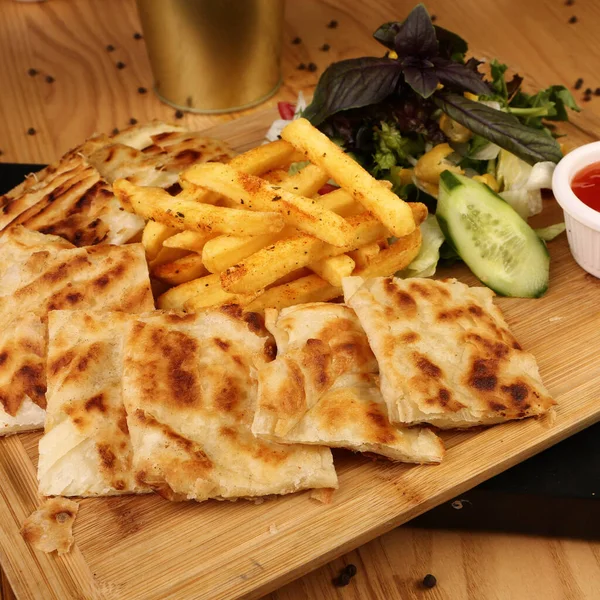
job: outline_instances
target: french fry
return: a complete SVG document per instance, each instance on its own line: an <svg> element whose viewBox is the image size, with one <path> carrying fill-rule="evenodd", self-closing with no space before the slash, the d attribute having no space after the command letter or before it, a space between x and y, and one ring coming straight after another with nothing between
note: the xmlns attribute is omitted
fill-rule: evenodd
<svg viewBox="0 0 600 600"><path fill-rule="evenodd" d="M276 185L281 185L289 176L287 171L283 169L273 169L262 175L263 179L271 184Z"/></svg>
<svg viewBox="0 0 600 600"><path fill-rule="evenodd" d="M354 199L350 193L341 188L322 195L319 199L322 206L332 211L341 216L346 217L362 213L365 211L364 207Z"/></svg>
<svg viewBox="0 0 600 600"><path fill-rule="evenodd" d="M342 291L341 287L333 286L317 275L310 275L285 284L270 288L246 305L245 310L262 313L265 308L275 308L280 309L297 304L312 302L326 302L342 295Z"/></svg>
<svg viewBox="0 0 600 600"><path fill-rule="evenodd" d="M156 258L163 246L164 241L170 237L176 234L179 230L154 221L148 221L145 226L142 235L142 244L144 247L147 261L150 262Z"/></svg>
<svg viewBox="0 0 600 600"><path fill-rule="evenodd" d="M380 252L382 250L380 242L374 242L363 246L347 254L355 261L357 270L367 266Z"/></svg>
<svg viewBox="0 0 600 600"><path fill-rule="evenodd" d="M201 291L186 301L183 306L184 310L191 312L214 306L220 306L226 304L236 304L243 306L256 298L257 294L247 296L229 293L222 289L218 275L209 275L200 279L196 280Z"/></svg>
<svg viewBox="0 0 600 600"><path fill-rule="evenodd" d="M312 270L306 267L304 267L293 271L285 275L266 288L266 289L270 289L272 287L283 285L291 282L303 277L313 274Z"/></svg>
<svg viewBox="0 0 600 600"><path fill-rule="evenodd" d="M293 228L287 227L277 234L250 237L246 236L219 236L208 242L203 248L203 258L206 268L213 273L221 272L241 261L262 248L271 244L287 235L291 235L296 232ZM282 182L281 187L288 191L292 191L304 196L312 196L326 181L328 177L320 168L313 165L308 165L300 171ZM351 203L355 206L360 206L348 195L344 192Z"/></svg>
<svg viewBox="0 0 600 600"><path fill-rule="evenodd" d="M310 268L323 279L334 286L340 287L342 283L342 279L351 275L355 268L355 263L353 259L346 254L333 256L309 265Z"/></svg>
<svg viewBox="0 0 600 600"><path fill-rule="evenodd" d="M278 211L287 223L335 246L344 246L351 242L351 231L346 221L338 215L324 208L316 201L290 192L280 186L274 186L257 177L236 170L230 166L216 163L206 163L193 166L182 174L182 178L234 199L252 211Z"/></svg>
<svg viewBox="0 0 600 600"><path fill-rule="evenodd" d="M329 257L346 253L364 245L384 239L391 235L371 212L347 218L352 231L353 244L342 248L333 246L306 234L299 234L279 240L247 257L221 273L221 281L223 288L232 293L249 294L263 289L291 271L317 262ZM410 203L410 208L416 219L425 218L427 211L426 207L419 203Z"/></svg>
<svg viewBox="0 0 600 600"><path fill-rule="evenodd" d="M156 257L151 261L149 263L149 267L153 268L163 264L172 262L180 259L188 255L190 253L185 250L173 248L167 248L163 246Z"/></svg>
<svg viewBox="0 0 600 600"><path fill-rule="evenodd" d="M372 277L389 276L407 267L418 254L422 241L420 229L417 228L414 232L406 236L399 238L387 248L383 250L373 258L369 264L361 269L357 269L353 274L365 278Z"/></svg>
<svg viewBox="0 0 600 600"><path fill-rule="evenodd" d="M163 246L167 248L175 248L201 253L207 241L214 238L214 235L210 234L205 234L193 231L182 231L171 236L164 240ZM149 223L154 223L150 221Z"/></svg>
<svg viewBox="0 0 600 600"><path fill-rule="evenodd" d="M151 272L152 276L171 285L176 286L203 276L207 274L207 271L203 264L201 255L194 253L179 259L153 267Z"/></svg>
<svg viewBox="0 0 600 600"><path fill-rule="evenodd" d="M240 235L258 235L277 232L283 228L284 221L281 215L274 212L255 213L236 209L217 207L187 199L179 200L160 188L150 187L138 187L121 178L113 183L113 191L119 198L130 202L134 212L148 219L157 221L178 229L188 229L208 233L213 232L230 233Z"/></svg>
<svg viewBox="0 0 600 600"><path fill-rule="evenodd" d="M353 197L372 213L395 235L399 237L410 234L416 227L412 213L406 203L374 178L338 146L305 119L299 118L287 125L282 132L282 138L296 147L313 163L324 169L342 188L351 193Z"/></svg>

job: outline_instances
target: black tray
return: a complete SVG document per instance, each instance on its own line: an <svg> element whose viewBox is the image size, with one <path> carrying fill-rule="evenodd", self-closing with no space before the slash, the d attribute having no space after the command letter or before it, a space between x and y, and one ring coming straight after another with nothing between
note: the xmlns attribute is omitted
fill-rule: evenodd
<svg viewBox="0 0 600 600"><path fill-rule="evenodd" d="M509 530L552 535L564 535L600 539L600 489L600 422L528 460L489 480L451 502L432 510L411 522L411 526L495 530ZM35 165L0 163L0 194L4 193L21 182L26 174L41 169L44 165Z"/></svg>

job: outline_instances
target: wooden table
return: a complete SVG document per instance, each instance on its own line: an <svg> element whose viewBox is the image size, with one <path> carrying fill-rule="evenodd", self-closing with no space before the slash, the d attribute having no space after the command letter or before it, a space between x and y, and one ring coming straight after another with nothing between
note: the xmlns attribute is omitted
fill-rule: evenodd
<svg viewBox="0 0 600 600"><path fill-rule="evenodd" d="M0 80L3 86L0 107L0 160L8 162L49 162L90 134L125 127L133 117L141 122L153 118L174 121L174 109L161 104L151 92L139 93L138 88L151 89L152 81L143 41L133 38L140 28L133 0L53 0L40 4L23 4L8 0L0 0ZM584 541L498 534L419 530L403 527L393 531L270 595L271 600L330 599L334 598L392 600L412 598L498 600L508 599L549 600L591 599L600 597L600 544ZM516 68L534 86L560 83L571 85L579 76L585 80L583 89L600 87L600 48L596 26L600 24L600 3L580 0L568 7L563 0L464 0L460 3L431 0L426 4L441 25L461 33L470 43L477 56L496 57ZM408 1L315 0L287 1L283 62L284 85L267 104L294 99L300 89L310 93L324 67L332 60L382 52L370 35L381 22L402 18L413 5ZM594 135L600 134L600 96L582 104L586 111L574 118L575 125ZM342 589L332 587L331 578L349 561L357 566L358 574L350 586ZM239 115L205 116L187 114L181 123L199 129ZM417 584L427 572L437 576L438 587L427 591ZM0 575L0 600L14 600L8 584ZM316 63L318 71L297 70L299 63ZM334 18L339 26L334 29L325 26ZM572 16L577 16L577 23L567 23ZM28 69L36 69L37 75L28 75ZM109 44L116 48L113 52L106 51ZM119 60L127 66L117 70ZM297 36L303 43L290 43ZM319 49L329 43L329 52Z"/></svg>

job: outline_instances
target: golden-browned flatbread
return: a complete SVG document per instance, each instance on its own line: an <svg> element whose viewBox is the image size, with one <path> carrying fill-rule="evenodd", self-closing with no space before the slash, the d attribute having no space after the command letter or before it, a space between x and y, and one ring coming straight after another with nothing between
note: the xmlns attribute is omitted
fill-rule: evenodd
<svg viewBox="0 0 600 600"><path fill-rule="evenodd" d="M353 310L342 304L310 303L283 309L280 313L273 309L266 309L267 328L274 334L278 348L278 358L260 370L257 406L252 431L260 437L284 443L318 444L380 454L396 461L423 463L439 462L445 451L441 440L428 429L399 427L390 423L386 406L378 386L377 363L368 344L367 338Z"/></svg>
<svg viewBox="0 0 600 600"><path fill-rule="evenodd" d="M65 311L50 311L48 318L47 400L45 432L39 443L38 481L40 496L100 496L151 491L135 481L132 468L132 451L121 390L124 339L133 316L121 312Z"/></svg>
<svg viewBox="0 0 600 600"><path fill-rule="evenodd" d="M2 284L0 288L0 435L30 429L42 428L46 386L45 370L47 313L51 310L70 309L120 310L127 312L144 312L154 307L144 250L141 244L122 246L102 245L84 248L64 247L69 243L16 226L0 236L0 273ZM44 237L48 237L48 244L43 243Z"/></svg>
<svg viewBox="0 0 600 600"><path fill-rule="evenodd" d="M118 132L110 137L111 143L123 144L139 150L141 150L153 144L152 136L168 133L187 132L184 126L164 122L157 120L153 120L148 122L135 124Z"/></svg>
<svg viewBox="0 0 600 600"><path fill-rule="evenodd" d="M429 423L442 428L468 427L539 415L547 411L554 403L542 383L533 354L524 351L510 332L501 312L493 303L493 291L483 287L470 287L455 280L438 281L417 278L404 280L390 277L364 280L351 277L343 280L346 303L354 309L366 333L380 367L380 386L392 421L406 424Z"/></svg>
<svg viewBox="0 0 600 600"><path fill-rule="evenodd" d="M338 487L330 449L318 446L283 445L255 438L251 431L257 387L256 371L272 359L274 351L272 339L263 328L259 316L251 312L243 315L238 307L225 307L196 314L154 313L139 317L131 328L125 348L123 395L134 453L134 467L137 479L171 500L194 499L200 501L210 498L229 499L289 493L309 488Z"/></svg>
<svg viewBox="0 0 600 600"><path fill-rule="evenodd" d="M114 196L110 187L97 170L80 152L71 152L57 163L30 177L13 191L0 198L0 232L10 226L19 224L42 233L58 235L78 246L84 246L102 243L122 244L136 236L143 228L144 220L126 209L122 202ZM90 144L90 149L96 148L98 144Z"/></svg>
<svg viewBox="0 0 600 600"><path fill-rule="evenodd" d="M21 534L24 539L36 549L48 553L56 551L60 554L68 553L74 541L72 530L79 507L77 503L66 498L57 497L45 500L42 505L27 518L23 524Z"/></svg>

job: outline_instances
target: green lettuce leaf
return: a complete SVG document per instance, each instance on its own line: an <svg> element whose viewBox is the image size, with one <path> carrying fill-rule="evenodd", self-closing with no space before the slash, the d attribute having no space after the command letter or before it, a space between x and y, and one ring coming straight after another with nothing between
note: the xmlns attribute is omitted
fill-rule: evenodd
<svg viewBox="0 0 600 600"><path fill-rule="evenodd" d="M563 232L565 231L566 227L565 222L561 222L544 228L539 228L534 230L540 239L547 241L551 241Z"/></svg>
<svg viewBox="0 0 600 600"><path fill-rule="evenodd" d="M435 274L440 255L440 248L445 239L435 216L430 214L420 227L422 236L422 244L419 253L406 269L397 273L396 275L403 278L418 277L429 277Z"/></svg>

